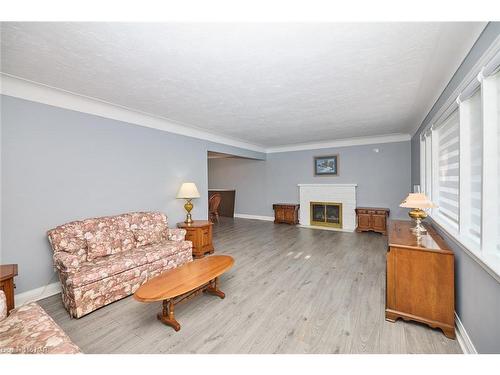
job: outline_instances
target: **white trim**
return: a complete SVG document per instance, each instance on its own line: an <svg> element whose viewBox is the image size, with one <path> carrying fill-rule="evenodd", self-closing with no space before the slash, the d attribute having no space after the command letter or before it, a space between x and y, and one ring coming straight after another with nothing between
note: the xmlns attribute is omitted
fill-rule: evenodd
<svg viewBox="0 0 500 375"><path fill-rule="evenodd" d="M322 184L316 183L318 184L299 184L296 186L303 187L303 186L310 187L318 186L322 187L326 186L345 187L356 187L359 185L355 184Z"/></svg>
<svg viewBox="0 0 500 375"><path fill-rule="evenodd" d="M395 133L396 134L381 135L377 136L348 138L314 143L305 143L272 147L267 149L265 153L275 153L295 151L313 150L318 149L353 146L388 143L396 142L409 141L411 140L411 135L407 134Z"/></svg>
<svg viewBox="0 0 500 375"><path fill-rule="evenodd" d="M166 118L108 102L43 84L0 72L0 90L1 94L62 108L90 114L177 134L258 152L269 153L308 150L336 147L342 147L407 141L411 140L411 135L398 133L378 136L349 138L315 143L305 143L290 145L285 145L267 148L241 140L216 134Z"/></svg>
<svg viewBox="0 0 500 375"><path fill-rule="evenodd" d="M470 70L454 91L450 94L448 98L434 115L422 129L421 133L426 132L436 121L436 120L441 118L442 116L456 100L468 85L473 81L478 79L477 77L484 67L488 65L496 56L500 49L500 37L499 35L487 50ZM411 133L412 136L416 134L424 123L422 121ZM434 105L439 101L439 97L438 99ZM430 111L435 107L433 106Z"/></svg>
<svg viewBox="0 0 500 375"><path fill-rule="evenodd" d="M6 95L67 109L99 116L159 130L232 146L265 153L265 148L260 146L243 141L219 135L213 134L197 128L176 122L169 119L143 112L123 106L118 105L101 100L20 78L0 72L0 93Z"/></svg>
<svg viewBox="0 0 500 375"><path fill-rule="evenodd" d="M346 232L353 233L355 230L343 228L338 228L322 226L306 225L299 224L298 227L312 229L317 229L322 230L333 231Z"/></svg>
<svg viewBox="0 0 500 375"><path fill-rule="evenodd" d="M61 292L61 287L60 282L56 282L34 289L23 292L15 295L14 297L16 306L20 306L28 302L37 301L59 293Z"/></svg>
<svg viewBox="0 0 500 375"><path fill-rule="evenodd" d="M464 354L478 354L478 353L474 345L460 319L457 313L455 311L455 319L457 335L457 340Z"/></svg>
<svg viewBox="0 0 500 375"><path fill-rule="evenodd" d="M274 217L270 216L251 215L247 214L243 214L235 213L234 216L235 218L250 219L257 220L270 221L274 221Z"/></svg>

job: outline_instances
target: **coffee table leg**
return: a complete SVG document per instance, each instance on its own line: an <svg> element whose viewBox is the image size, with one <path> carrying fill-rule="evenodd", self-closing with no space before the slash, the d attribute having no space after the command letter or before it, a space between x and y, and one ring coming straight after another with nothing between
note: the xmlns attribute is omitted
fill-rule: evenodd
<svg viewBox="0 0 500 375"><path fill-rule="evenodd" d="M163 306L162 313L158 313L157 318L163 323L172 327L175 331L179 331L181 327L180 325L175 318L174 313L174 305L173 301L169 299L170 300L163 300Z"/></svg>
<svg viewBox="0 0 500 375"><path fill-rule="evenodd" d="M226 298L225 297L225 293L218 289L218 278L215 278L210 284L207 288L206 291L208 293L219 297L222 299Z"/></svg>

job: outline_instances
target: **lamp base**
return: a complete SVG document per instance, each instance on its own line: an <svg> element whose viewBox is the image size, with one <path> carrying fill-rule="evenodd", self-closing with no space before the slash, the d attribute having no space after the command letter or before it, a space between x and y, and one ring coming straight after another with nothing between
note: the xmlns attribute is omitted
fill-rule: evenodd
<svg viewBox="0 0 500 375"><path fill-rule="evenodd" d="M415 227L411 228L412 232L418 236L422 235L427 233L427 230L422 225L422 220L426 218L427 214L424 210L416 208L410 211L409 214L410 217L415 220L416 224Z"/></svg>
<svg viewBox="0 0 500 375"><path fill-rule="evenodd" d="M184 207L187 212L186 219L184 222L188 224L192 224L193 222L192 218L191 213L190 213L193 208L193 203L192 205L191 199L187 199L186 203L185 203Z"/></svg>

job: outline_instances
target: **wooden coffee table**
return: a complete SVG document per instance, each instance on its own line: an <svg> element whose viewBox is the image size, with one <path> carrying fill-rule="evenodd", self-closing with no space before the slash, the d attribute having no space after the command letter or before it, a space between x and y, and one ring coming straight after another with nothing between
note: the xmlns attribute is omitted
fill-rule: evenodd
<svg viewBox="0 0 500 375"><path fill-rule="evenodd" d="M143 284L134 294L134 298L141 302L148 302L163 301L163 308L161 313L158 313L157 318L163 323L172 327L175 331L179 331L181 326L174 317L174 305L186 300L202 292L218 296L223 299L226 295L218 289L218 277L226 271L231 268L234 263L234 259L226 255L216 255L192 261L174 269L169 270Z"/></svg>

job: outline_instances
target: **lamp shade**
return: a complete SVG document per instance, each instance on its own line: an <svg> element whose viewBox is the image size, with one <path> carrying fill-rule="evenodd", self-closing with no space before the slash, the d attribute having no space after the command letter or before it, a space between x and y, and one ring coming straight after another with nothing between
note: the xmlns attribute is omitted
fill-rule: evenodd
<svg viewBox="0 0 500 375"><path fill-rule="evenodd" d="M400 204L400 207L409 208L420 208L418 209L433 208L437 206L424 195L426 194L420 193L410 193L406 199Z"/></svg>
<svg viewBox="0 0 500 375"><path fill-rule="evenodd" d="M176 198L181 199L187 199L198 198L201 196L200 195L196 186L195 183L189 182L187 182L182 184L177 194Z"/></svg>

